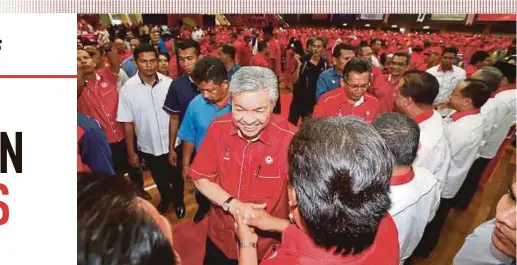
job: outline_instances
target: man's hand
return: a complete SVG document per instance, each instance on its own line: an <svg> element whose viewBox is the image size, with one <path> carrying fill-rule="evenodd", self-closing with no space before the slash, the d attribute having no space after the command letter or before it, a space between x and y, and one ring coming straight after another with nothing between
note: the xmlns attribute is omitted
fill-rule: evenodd
<svg viewBox="0 0 517 265"><path fill-rule="evenodd" d="M243 217L239 211L236 212L236 213L234 226L236 235L240 242L242 242L257 243L258 239L258 237L253 228L249 227L248 225L244 223L244 221Z"/></svg>
<svg viewBox="0 0 517 265"><path fill-rule="evenodd" d="M261 209L265 209L267 205L265 203L261 204L249 203L244 203L234 199L230 203L229 207L229 211L232 215L235 219L236 218L237 212L245 219L254 218L255 216L255 210Z"/></svg>
<svg viewBox="0 0 517 265"><path fill-rule="evenodd" d="M139 157L137 153L133 152L134 153L128 153L128 161L130 165L131 166L135 168L139 168L140 164L140 162Z"/></svg>
<svg viewBox="0 0 517 265"><path fill-rule="evenodd" d="M170 150L169 153L168 159L170 164L174 166L177 166L177 152L176 154L175 150Z"/></svg>
<svg viewBox="0 0 517 265"><path fill-rule="evenodd" d="M294 54L294 58L297 64L297 65L301 65L301 56L298 54Z"/></svg>
<svg viewBox="0 0 517 265"><path fill-rule="evenodd" d="M187 182L189 175L190 168L189 166L185 166L185 164L182 168L182 176L185 182L186 180Z"/></svg>
<svg viewBox="0 0 517 265"><path fill-rule="evenodd" d="M97 32L98 40L98 47L103 49L106 50L111 48L111 44L109 39L108 39L106 35L101 32Z"/></svg>
<svg viewBox="0 0 517 265"><path fill-rule="evenodd" d="M270 231L274 228L272 226L274 217L272 216L264 210L262 209L255 209L252 215L248 218L243 218L243 221L246 225L258 228L259 229L265 231Z"/></svg>

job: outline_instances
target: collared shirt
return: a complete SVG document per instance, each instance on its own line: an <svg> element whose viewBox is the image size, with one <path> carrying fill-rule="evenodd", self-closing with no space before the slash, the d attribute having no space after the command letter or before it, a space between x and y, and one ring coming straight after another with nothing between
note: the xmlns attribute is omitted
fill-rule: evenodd
<svg viewBox="0 0 517 265"><path fill-rule="evenodd" d="M471 75L475 73L478 69L476 66L477 65L468 65L465 69L466 73L466 77L468 78L472 76Z"/></svg>
<svg viewBox="0 0 517 265"><path fill-rule="evenodd" d="M463 183L471 166L476 159L479 158L479 151L484 133L484 128L483 124L485 119L483 114L481 114L479 109L474 109L474 110L459 112L453 111L445 120L450 141L449 141L451 149L451 162L447 176L442 196L442 198L450 199L454 197Z"/></svg>
<svg viewBox="0 0 517 265"><path fill-rule="evenodd" d="M344 88L341 88L330 91L322 96L315 107L313 117L340 116L344 116L351 115L359 117L367 121L373 121L379 113L379 103L371 94L366 93L354 104L350 103L346 95Z"/></svg>
<svg viewBox="0 0 517 265"><path fill-rule="evenodd" d="M239 65L235 63L231 69L227 71L227 75L228 81L231 81L232 76L240 69L240 65Z"/></svg>
<svg viewBox="0 0 517 265"><path fill-rule="evenodd" d="M453 65L451 70L445 70L445 71L441 68L441 64L430 68L426 71L436 77L440 85L438 94L435 99L434 103L437 104L441 102L447 102L449 99L449 97L456 86L464 80L466 79L466 71L458 67ZM452 109L444 108L437 111L443 116L445 116L451 113Z"/></svg>
<svg viewBox="0 0 517 265"><path fill-rule="evenodd" d="M392 76L388 74L387 75L383 75L375 79L372 85L371 90L372 93L376 98L379 102L380 108L380 113L388 112L392 112L394 109L395 98L395 94L399 80L392 80Z"/></svg>
<svg viewBox="0 0 517 265"><path fill-rule="evenodd" d="M220 108L215 104L209 102L201 95L197 95L191 102L188 107L184 118L178 133L178 137L183 141L195 144L195 150L198 151L208 129L208 128L214 119L227 113L231 112L231 102L229 101L224 107Z"/></svg>
<svg viewBox="0 0 517 265"><path fill-rule="evenodd" d="M494 231L496 222L494 218L478 226L471 234L466 237L465 242L453 260L453 265L515 265L515 259L507 256L497 249L493 244L491 238Z"/></svg>
<svg viewBox="0 0 517 265"><path fill-rule="evenodd" d="M115 175L115 172L113 168L112 155L106 136L99 123L83 114L78 112L77 115L78 151L78 172L94 172Z"/></svg>
<svg viewBox="0 0 517 265"><path fill-rule="evenodd" d="M116 120L119 101L119 93L117 90L117 75L112 72L110 68L104 68L96 72L96 79L87 82L81 95L78 99L78 111L98 121L101 125L106 134L109 143L114 143L122 141L124 139L123 132L123 126Z"/></svg>
<svg viewBox="0 0 517 265"><path fill-rule="evenodd" d="M335 67L332 67L322 72L319 77L317 82L316 95L316 100L319 100L321 96L322 96L329 91L333 90L340 87L341 85L341 79L344 77L336 71Z"/></svg>
<svg viewBox="0 0 517 265"><path fill-rule="evenodd" d="M137 130L137 141L139 150L145 153L157 156L169 153L169 115L163 108L163 104L172 80L172 79L157 72L157 77L155 82L152 87L142 81L139 75L134 76L125 84L120 93L120 101L117 120L120 122L134 122Z"/></svg>
<svg viewBox="0 0 517 265"><path fill-rule="evenodd" d="M163 107L165 111L172 115L179 115L180 119L180 124L182 121L188 106L192 99L200 93L198 89L196 84L192 81L190 77L186 75L182 75L182 76L172 82L169 88Z"/></svg>
<svg viewBox="0 0 517 265"><path fill-rule="evenodd" d="M434 217L440 201L440 196L439 183L429 170L419 167L413 167L407 174L396 176L392 176L390 184L390 196L392 203L389 213L393 218L398 230L398 237L400 248L400 264L403 265L405 260L409 258L420 241L424 232L425 227Z"/></svg>
<svg viewBox="0 0 517 265"><path fill-rule="evenodd" d="M430 171L440 183L440 191L442 192L446 181L451 159L451 152L445 123L440 114L436 111L430 108L429 110L412 119L418 123L420 129L419 148L417 153L417 157L413 164L415 166L424 168Z"/></svg>
<svg viewBox="0 0 517 265"><path fill-rule="evenodd" d="M339 265L343 264L352 265L366 265L373 264L394 265L399 264L399 251L397 241L397 230L391 217L387 214L380 222L375 239L372 245L357 255L342 255L326 249L315 244L313 239L307 234L298 229L295 225L290 225L282 232L282 244L273 246L259 265L311 265L315 264L322 265L328 265L332 264Z"/></svg>
<svg viewBox="0 0 517 265"><path fill-rule="evenodd" d="M516 120L516 94L515 85L513 85L513 89L508 90L506 89L502 90L494 96L493 100L499 103L498 106L497 116L496 120L499 122L492 129L489 135L489 137L485 138L486 142L485 143L480 151L480 156L484 158L490 159L494 157L497 153L499 148L503 142L507 135L512 125L514 125ZM486 120L490 119L488 116Z"/></svg>
<svg viewBox="0 0 517 265"><path fill-rule="evenodd" d="M480 110L482 114L484 114L486 118L484 124L484 134L483 139L482 146L480 150L480 157L487 159L492 159L496 154L498 150L499 146L495 144L493 140L498 135L491 133L497 131L498 127L500 126L509 110L508 105L503 102L492 97L482 106Z"/></svg>
<svg viewBox="0 0 517 265"><path fill-rule="evenodd" d="M121 66L124 71L125 71L129 78L133 77L137 72L136 63L133 56L132 55L123 61Z"/></svg>
<svg viewBox="0 0 517 265"><path fill-rule="evenodd" d="M214 120L210 126L191 166L190 175L193 180L204 179L217 183L233 197L243 202L258 203L267 203L267 210L271 215L281 218L287 219L288 213L288 208L286 190L288 177L287 152L289 144L297 129L280 116L272 115L270 122L263 130L257 139L247 140L242 137L233 123L231 112ZM237 259L237 242L235 238L234 218L220 207L211 207L209 212L208 235L217 247L230 259ZM259 259L263 256L272 244L279 242L272 238L259 236L258 247Z"/></svg>

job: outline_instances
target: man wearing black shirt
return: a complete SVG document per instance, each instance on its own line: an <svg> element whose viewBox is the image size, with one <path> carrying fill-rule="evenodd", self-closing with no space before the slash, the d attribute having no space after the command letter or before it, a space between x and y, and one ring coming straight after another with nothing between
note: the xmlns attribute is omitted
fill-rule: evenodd
<svg viewBox="0 0 517 265"><path fill-rule="evenodd" d="M293 80L294 86L293 95L293 99L290 106L289 121L296 126L300 117L307 117L311 116L316 102L316 93L317 81L321 73L328 68L325 57L322 57L322 51L325 46L325 40L319 37L314 37L311 46L311 53L301 56L297 54L294 56L296 65L296 69L293 74Z"/></svg>

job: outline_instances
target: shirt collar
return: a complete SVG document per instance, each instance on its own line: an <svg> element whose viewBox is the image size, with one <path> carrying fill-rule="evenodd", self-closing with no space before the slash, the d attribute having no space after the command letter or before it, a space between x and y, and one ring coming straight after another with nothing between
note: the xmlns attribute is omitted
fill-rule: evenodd
<svg viewBox="0 0 517 265"><path fill-rule="evenodd" d="M450 119L453 121L456 121L466 116L471 115L477 114L480 113L480 109L478 107L477 109L473 109L465 111L457 112L454 113L450 115Z"/></svg>
<svg viewBox="0 0 517 265"><path fill-rule="evenodd" d="M450 69L443 69L442 66L441 62L438 66L437 72L448 72L446 71L454 72L454 65L452 65Z"/></svg>
<svg viewBox="0 0 517 265"><path fill-rule="evenodd" d="M271 121L269 121L269 122L263 129L258 136L250 140L245 138L244 137L238 128L234 125L229 134L232 135L237 135L238 137L243 139L247 141L253 142L260 141L266 144L267 145L271 145Z"/></svg>
<svg viewBox="0 0 517 265"><path fill-rule="evenodd" d="M336 77L342 78L343 77L342 74L341 74L337 72L335 67L330 68L332 69L332 74L335 78Z"/></svg>
<svg viewBox="0 0 517 265"><path fill-rule="evenodd" d="M150 87L154 88L161 80L161 79L158 74L159 73L155 73L155 80L152 86ZM138 76L141 82L144 86L148 86L147 85L140 76L139 74Z"/></svg>
<svg viewBox="0 0 517 265"><path fill-rule="evenodd" d="M431 107L430 109L414 117L413 118L414 121L419 124L425 121L433 116L434 112L434 111Z"/></svg>
<svg viewBox="0 0 517 265"><path fill-rule="evenodd" d="M412 181L413 180L415 175L414 172L414 171L412 167L407 173L399 175L392 175L390 181L390 185L393 186L401 185L406 184Z"/></svg>
<svg viewBox="0 0 517 265"><path fill-rule="evenodd" d="M501 92L508 90L514 89L516 88L516 84L510 84L500 87L495 91L491 93L491 98L496 97L494 96Z"/></svg>

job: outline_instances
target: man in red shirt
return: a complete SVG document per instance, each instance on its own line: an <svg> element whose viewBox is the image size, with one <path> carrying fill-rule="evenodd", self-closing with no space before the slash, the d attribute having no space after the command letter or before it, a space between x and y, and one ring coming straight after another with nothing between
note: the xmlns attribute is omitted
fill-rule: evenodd
<svg viewBox="0 0 517 265"><path fill-rule="evenodd" d="M115 39L114 43L113 44L113 49L115 52L117 56L119 62L124 62L124 60L130 56L131 56L131 52L127 50L126 50L124 41L121 39Z"/></svg>
<svg viewBox="0 0 517 265"><path fill-rule="evenodd" d="M259 41L258 43L258 47L257 54L256 54L252 57L250 62L250 66L258 66L271 69L270 67L269 58L269 47L267 42L265 41Z"/></svg>
<svg viewBox="0 0 517 265"><path fill-rule="evenodd" d="M260 265L371 265L375 264L390 265L399 265L399 250L397 229L388 211L390 204L388 183L392 172L393 163L385 142L372 126L356 117L334 117L322 119L314 119L304 122L292 141L288 150L289 170L289 185L287 189L291 222L274 217L261 211L253 217L248 217L244 214L238 214L236 229L240 243L239 264L257 264L256 250L257 236L249 226L265 230L282 232L282 244L273 246L263 259Z"/></svg>
<svg viewBox="0 0 517 265"><path fill-rule="evenodd" d="M235 63L236 63L240 65L241 57L242 59L242 54L244 50L244 42L239 39L236 33L232 33L230 36L230 43L233 47L235 50Z"/></svg>
<svg viewBox="0 0 517 265"><path fill-rule="evenodd" d="M124 141L123 128L122 124L116 121L119 96L117 89L117 75L119 71L119 63L115 54L111 49L109 40L102 35L99 42L99 47L103 49L111 63L109 67L102 68L97 71L95 69L95 65L90 54L84 50L77 50L78 93L78 111L98 121L106 134L108 142L110 145L115 171L121 178L124 174L128 173L140 196L151 200L151 196L143 190L143 177L141 171L129 165L126 149L126 142Z"/></svg>
<svg viewBox="0 0 517 265"><path fill-rule="evenodd" d="M288 216L288 210L286 189L287 183L287 148L297 128L280 116L271 114L278 97L278 86L275 74L271 70L259 67L243 67L232 76L230 91L232 98L232 113L219 117L212 122L190 168L190 175L199 191L213 202L209 214L208 233L204 264L237 264L238 250L239 246L235 238L234 227L234 218L238 212L251 214L257 209L264 209L271 215L286 220ZM260 259L271 245L278 242L271 233L264 232L259 239L258 254Z"/></svg>
<svg viewBox="0 0 517 265"><path fill-rule="evenodd" d="M281 52L280 45L278 41L273 35L272 28L268 28L264 30L264 40L268 42L269 54L270 69L272 69L278 77L282 76L281 61L281 56L282 58Z"/></svg>
<svg viewBox="0 0 517 265"><path fill-rule="evenodd" d="M360 117L371 122L379 113L379 103L377 99L366 92L370 86L371 71L369 63L362 59L354 58L347 63L343 72L343 78L341 81L341 88L335 89L326 93L319 99L314 111L313 117L338 116L344 116L351 115Z"/></svg>
<svg viewBox="0 0 517 265"><path fill-rule="evenodd" d="M251 39L250 35L247 33L246 32L243 38L243 45L240 56L238 64L242 66L249 66L250 64L251 59L253 55L253 49L250 43Z"/></svg>
<svg viewBox="0 0 517 265"><path fill-rule="evenodd" d="M410 61L409 70L419 70L423 71L427 70L425 57L423 54L423 46L424 46L423 42L419 41L415 41L412 48L411 56Z"/></svg>
<svg viewBox="0 0 517 265"><path fill-rule="evenodd" d="M389 112L394 111L394 104L396 88L400 80L408 69L410 62L410 55L405 52L396 52L393 56L389 67L390 71L390 74L383 75L378 78L374 81L370 91L376 97L379 102L380 108L380 113Z"/></svg>

